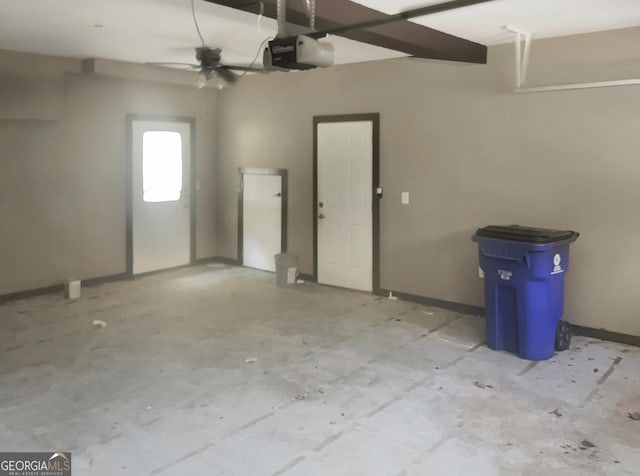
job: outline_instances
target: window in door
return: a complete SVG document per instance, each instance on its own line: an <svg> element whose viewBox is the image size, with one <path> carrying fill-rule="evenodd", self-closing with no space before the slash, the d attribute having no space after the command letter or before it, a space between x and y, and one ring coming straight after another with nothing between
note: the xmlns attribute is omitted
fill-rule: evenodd
<svg viewBox="0 0 640 476"><path fill-rule="evenodd" d="M182 191L182 165L182 141L180 133L168 131L146 131L143 135L143 155L142 159L143 179L143 201L148 202L166 202L180 200Z"/></svg>

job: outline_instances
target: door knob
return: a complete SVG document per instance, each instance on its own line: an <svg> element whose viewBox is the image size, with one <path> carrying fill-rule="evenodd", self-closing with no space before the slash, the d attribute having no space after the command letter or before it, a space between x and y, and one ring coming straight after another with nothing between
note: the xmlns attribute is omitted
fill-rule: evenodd
<svg viewBox="0 0 640 476"><path fill-rule="evenodd" d="M327 217L325 215L321 213L321 214L318 215L319 220L320 219L323 219Z"/></svg>

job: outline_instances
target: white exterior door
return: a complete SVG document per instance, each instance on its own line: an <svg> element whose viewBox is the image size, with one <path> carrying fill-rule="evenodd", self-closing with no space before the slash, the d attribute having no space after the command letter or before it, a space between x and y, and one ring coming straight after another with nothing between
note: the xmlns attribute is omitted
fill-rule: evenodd
<svg viewBox="0 0 640 476"><path fill-rule="evenodd" d="M274 256L282 251L282 177L278 175L271 175L244 173L243 178L243 265L248 267L275 272Z"/></svg>
<svg viewBox="0 0 640 476"><path fill-rule="evenodd" d="M189 123L154 121L133 121L132 123L132 191L133 273L137 274L189 264L190 260L190 195L189 197L191 140Z"/></svg>
<svg viewBox="0 0 640 476"><path fill-rule="evenodd" d="M316 212L318 236L317 270L319 283L368 291L372 290L372 181L373 155L373 123L369 120L355 122L340 122L318 123L317 128L317 152L318 208Z"/></svg>

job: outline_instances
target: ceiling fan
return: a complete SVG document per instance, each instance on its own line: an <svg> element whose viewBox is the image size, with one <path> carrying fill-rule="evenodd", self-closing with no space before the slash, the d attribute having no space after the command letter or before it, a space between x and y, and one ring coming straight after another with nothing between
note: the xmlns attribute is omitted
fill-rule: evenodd
<svg viewBox="0 0 640 476"><path fill-rule="evenodd" d="M253 67L253 62L250 66L225 64L221 60L222 50L219 48L214 48L206 45L200 30L195 12L194 0L191 1L192 14L196 31L203 45L195 48L195 56L198 64L183 63L177 62L148 62L147 65L164 66L172 67L176 66L199 71L200 75L197 86L200 90L210 80L215 77L219 78L217 85L218 89L222 89L226 83L233 84L242 76L248 72L265 73L264 68ZM241 74L235 72L240 70Z"/></svg>
<svg viewBox="0 0 640 476"><path fill-rule="evenodd" d="M167 62L157 62L147 63L148 65L167 66L179 66L194 70L199 72L202 80L198 82L198 87L203 87L206 81L210 80L216 76L223 80L224 82L232 84L238 80L241 76L234 71L247 72L254 72L263 73L264 69L251 66L235 65L229 65L221 63L221 49L207 46L195 47L195 56L198 64ZM220 83L217 87L221 87Z"/></svg>

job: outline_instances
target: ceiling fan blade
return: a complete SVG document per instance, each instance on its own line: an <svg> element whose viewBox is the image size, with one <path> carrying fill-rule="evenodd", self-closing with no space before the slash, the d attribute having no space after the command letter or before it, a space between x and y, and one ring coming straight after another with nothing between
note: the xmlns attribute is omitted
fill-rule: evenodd
<svg viewBox="0 0 640 476"><path fill-rule="evenodd" d="M308 36L315 38L320 38L330 34L338 35L350 31L371 28L418 17L465 7L477 4L489 2L494 0L451 0L446 2L436 4L412 9L395 14L389 15L385 15L380 18L323 30L306 34Z"/></svg>
<svg viewBox="0 0 640 476"><path fill-rule="evenodd" d="M263 68L253 67L249 66L235 65L228 65L224 64L226 65L220 65L229 70L244 71L248 72L263 73L267 73L267 71Z"/></svg>
<svg viewBox="0 0 640 476"><path fill-rule="evenodd" d="M185 68L194 69L198 69L202 66L188 63L172 62L146 62L143 64L151 66L161 66L166 67L177 66L181 66Z"/></svg>
<svg viewBox="0 0 640 476"><path fill-rule="evenodd" d="M221 65L220 66L216 68L216 73L225 81L229 83L233 83L237 81L238 77L238 75L229 70L229 67Z"/></svg>

